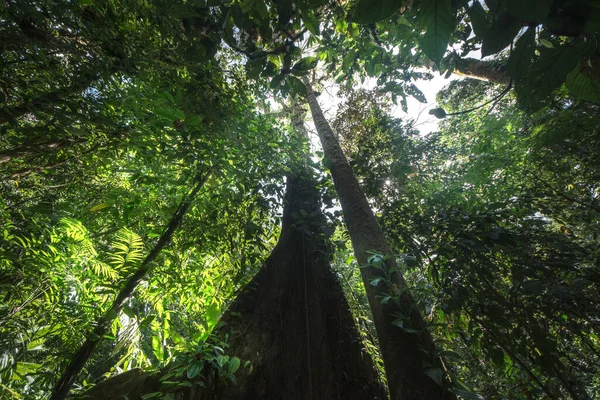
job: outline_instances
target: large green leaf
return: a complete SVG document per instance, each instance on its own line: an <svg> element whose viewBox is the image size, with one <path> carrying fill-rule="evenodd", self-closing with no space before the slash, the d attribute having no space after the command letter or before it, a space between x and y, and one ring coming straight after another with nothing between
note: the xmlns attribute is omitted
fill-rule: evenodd
<svg viewBox="0 0 600 400"><path fill-rule="evenodd" d="M291 70L292 74L300 76L305 74L312 69L315 68L318 62L318 57L305 57L295 63Z"/></svg>
<svg viewBox="0 0 600 400"><path fill-rule="evenodd" d="M165 354L164 349L161 338L157 336L152 336L152 340L151 338L153 352L157 359L161 362L163 362L165 358Z"/></svg>
<svg viewBox="0 0 600 400"><path fill-rule="evenodd" d="M566 86L572 94L584 100L596 103L600 103L600 81L591 78L582 73L581 65L577 65L567 76L566 81Z"/></svg>
<svg viewBox="0 0 600 400"><path fill-rule="evenodd" d="M515 37L521 29L522 25L521 21L516 18L512 15L508 13L503 13L489 28L484 36L481 50L482 56L486 56L497 53L504 49L512 43Z"/></svg>
<svg viewBox="0 0 600 400"><path fill-rule="evenodd" d="M421 30L425 30L424 34L420 39L420 44L425 54L438 65L447 49L450 36L454 28L454 16L452 12L451 4L450 0L424 0L421 4L418 14L418 19Z"/></svg>
<svg viewBox="0 0 600 400"><path fill-rule="evenodd" d="M189 366L186 372L188 379L193 379L199 375L203 368L203 363L199 361L193 361Z"/></svg>
<svg viewBox="0 0 600 400"><path fill-rule="evenodd" d="M564 83L567 76L576 65L584 49L584 43L580 42L572 45L549 49L543 47L539 49L541 53L540 57L532 63L530 67L521 72L521 77L519 82L515 87L520 105L530 112L534 112L544 106L548 101L549 97L553 91Z"/></svg>
<svg viewBox="0 0 600 400"><path fill-rule="evenodd" d="M482 6L480 2L475 2L471 7L467 8L467 13L469 16L473 30L476 36L480 37L484 37L487 32L489 26L488 15L485 11Z"/></svg>
<svg viewBox="0 0 600 400"><path fill-rule="evenodd" d="M517 41L514 49L511 54L507 64L507 70L510 77L516 81L520 81L523 74L530 66L535 50L535 28L529 28Z"/></svg>
<svg viewBox="0 0 600 400"><path fill-rule="evenodd" d="M316 35L320 35L319 27L319 23L318 19L313 10L309 9L302 9L301 12L302 18L306 27L312 34Z"/></svg>
<svg viewBox="0 0 600 400"><path fill-rule="evenodd" d="M221 310L218 303L214 301L208 306L208 307L206 311L206 319L207 325L209 330L213 328L216 325L221 314Z"/></svg>
<svg viewBox="0 0 600 400"><path fill-rule="evenodd" d="M297 78L289 74L286 78L287 83L288 83L290 88L293 93L302 96L306 96L307 94L307 90L305 86L300 79Z"/></svg>
<svg viewBox="0 0 600 400"><path fill-rule="evenodd" d="M358 23L364 24L368 24L383 20L391 16L403 6L405 2L402 0L360 0L356 7L353 9L351 20Z"/></svg>
<svg viewBox="0 0 600 400"><path fill-rule="evenodd" d="M241 363L240 359L238 357L234 357L230 359L228 365L228 372L231 374L233 374L238 370Z"/></svg>
<svg viewBox="0 0 600 400"><path fill-rule="evenodd" d="M262 71L263 72L266 61L266 57L262 57L260 58L254 59L247 62L245 66L246 70L246 76L251 79L255 79L259 77Z"/></svg>

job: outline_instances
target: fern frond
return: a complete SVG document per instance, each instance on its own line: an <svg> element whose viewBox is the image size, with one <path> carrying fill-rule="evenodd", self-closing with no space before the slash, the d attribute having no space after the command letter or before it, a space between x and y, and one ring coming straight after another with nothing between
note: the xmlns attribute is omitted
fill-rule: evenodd
<svg viewBox="0 0 600 400"><path fill-rule="evenodd" d="M117 232L115 240L112 244L113 253L109 258L109 264L117 269L136 264L142 260L144 247L141 237L135 233L125 228L124 228Z"/></svg>
<svg viewBox="0 0 600 400"><path fill-rule="evenodd" d="M109 265L101 261L97 260L93 260L90 264L95 274L113 280L118 278L118 274L116 270Z"/></svg>
<svg viewBox="0 0 600 400"><path fill-rule="evenodd" d="M70 246L70 250L72 251L72 256L84 260L95 259L98 255L96 250L91 240L86 238L78 242L74 246Z"/></svg>
<svg viewBox="0 0 600 400"><path fill-rule="evenodd" d="M60 221L60 225L62 229L69 238L75 240L73 241L79 242L87 239L88 231L83 224L79 221L73 218L63 217Z"/></svg>

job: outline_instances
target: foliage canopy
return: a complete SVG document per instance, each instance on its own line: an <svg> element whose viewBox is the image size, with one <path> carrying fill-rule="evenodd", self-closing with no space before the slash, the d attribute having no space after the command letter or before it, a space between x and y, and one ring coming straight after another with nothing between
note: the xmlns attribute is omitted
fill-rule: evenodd
<svg viewBox="0 0 600 400"><path fill-rule="evenodd" d="M171 367L185 380L203 380L207 364L223 384L235 385L237 373L250 373L253 366L228 351L227 335L211 335L226 307L259 270L278 240L286 177L306 164L310 144L290 126L288 97L302 104L308 93L303 78L338 87L345 100L331 123L395 254L414 297L448 369L428 368L431 379L465 398L592 398L600 396L600 312L595 298L599 284L599 202L600 6L594 0L417 0L339 1L317 0L205 0L174 2L165 0L8 1L0 6L0 293L0 396L45 399L81 344L103 320L109 326L75 384L80 392L105 377L140 368L150 371ZM318 190L328 222L321 221L333 256L332 262L354 312L365 345L381 367L373 325L355 261L327 171L331 162L318 153L309 167L318 174ZM435 133L421 136L411 120L399 120L389 115L392 102L407 110L407 97L427 102L416 81L463 70L474 51L481 51L487 83L472 79L454 80L437 97L446 118ZM197 196L123 308L111 315L111 305L129 277L141 268L200 177L204 177ZM356 89L364 83L376 87L373 91ZM380 302L394 301L392 293Z"/></svg>

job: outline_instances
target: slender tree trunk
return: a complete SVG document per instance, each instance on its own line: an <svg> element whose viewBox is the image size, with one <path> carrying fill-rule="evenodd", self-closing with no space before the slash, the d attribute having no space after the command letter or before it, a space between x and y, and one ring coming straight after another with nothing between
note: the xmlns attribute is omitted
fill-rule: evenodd
<svg viewBox="0 0 600 400"><path fill-rule="evenodd" d="M443 363L438 355L433 341L426 327L415 301L410 293L402 274L398 269L388 245L364 194L334 134L322 112L309 81L305 77L304 81L308 91L308 100L312 114L341 204L345 220L353 245L355 256L361 266L361 273L372 312L383 358L390 392L392 400L417 400L451 399L456 397L444 385ZM387 257L384 263L375 262L368 266L371 252Z"/></svg>
<svg viewBox="0 0 600 400"><path fill-rule="evenodd" d="M127 281L113 302L112 306L96 324L96 328L92 331L72 358L69 365L52 390L50 400L62 400L66 398L77 376L92 355L111 325L113 320L117 318L123 308L132 296L135 290L152 268L152 262L170 241L174 233L181 223L193 200L204 184L208 176L198 174L196 185L192 190L182 201L167 227L152 250L146 257L136 271Z"/></svg>

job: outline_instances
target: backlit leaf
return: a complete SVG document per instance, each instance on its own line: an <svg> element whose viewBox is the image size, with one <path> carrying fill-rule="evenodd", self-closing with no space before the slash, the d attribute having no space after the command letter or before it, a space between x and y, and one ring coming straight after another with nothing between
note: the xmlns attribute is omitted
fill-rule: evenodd
<svg viewBox="0 0 600 400"><path fill-rule="evenodd" d="M429 58L437 64L441 61L447 49L450 36L454 28L454 17L452 11L450 0L423 0L420 4L418 15L418 20L420 29L426 31L420 38L420 44L423 51Z"/></svg>
<svg viewBox="0 0 600 400"><path fill-rule="evenodd" d="M600 81L592 79L581 72L581 66L577 65L567 76L566 81L566 86L572 94L584 100L600 104Z"/></svg>

